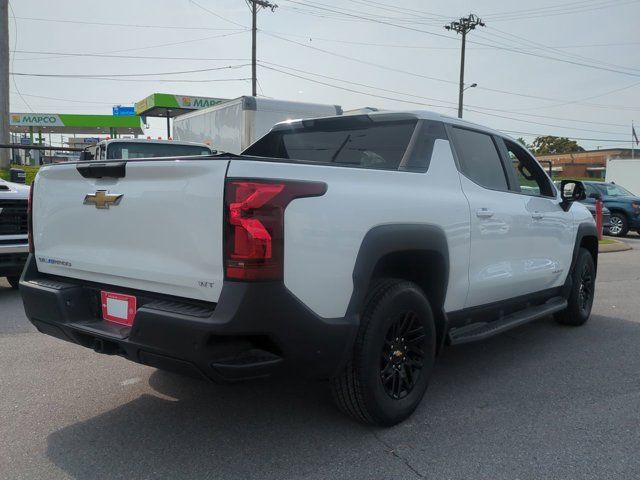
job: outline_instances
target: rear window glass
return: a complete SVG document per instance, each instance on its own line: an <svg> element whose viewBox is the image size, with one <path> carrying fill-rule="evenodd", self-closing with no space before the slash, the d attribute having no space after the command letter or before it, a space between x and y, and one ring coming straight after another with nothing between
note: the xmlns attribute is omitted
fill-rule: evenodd
<svg viewBox="0 0 640 480"><path fill-rule="evenodd" d="M345 118L328 121L315 121L310 126L288 130L274 130L244 151L245 155L286 159L325 164L335 164L365 168L397 170L409 145L418 120L379 122L358 120Z"/></svg>
<svg viewBox="0 0 640 480"><path fill-rule="evenodd" d="M170 157L200 155L208 155L212 153L209 149L196 145L163 144L135 142L128 143L124 142L119 142L108 145L107 159L131 159L161 157Z"/></svg>

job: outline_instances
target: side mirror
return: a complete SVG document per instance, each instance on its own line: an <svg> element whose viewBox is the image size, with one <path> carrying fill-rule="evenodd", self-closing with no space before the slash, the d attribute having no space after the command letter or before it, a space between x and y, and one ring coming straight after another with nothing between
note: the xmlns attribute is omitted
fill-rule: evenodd
<svg viewBox="0 0 640 480"><path fill-rule="evenodd" d="M562 201L561 205L564 210L567 211L572 203L576 201L580 201L585 199L586 197L584 186L581 181L571 180L563 180L560 186L560 190Z"/></svg>
<svg viewBox="0 0 640 480"><path fill-rule="evenodd" d="M601 194L597 193L594 192L589 195L589 199L590 198L597 200L601 200L602 198Z"/></svg>

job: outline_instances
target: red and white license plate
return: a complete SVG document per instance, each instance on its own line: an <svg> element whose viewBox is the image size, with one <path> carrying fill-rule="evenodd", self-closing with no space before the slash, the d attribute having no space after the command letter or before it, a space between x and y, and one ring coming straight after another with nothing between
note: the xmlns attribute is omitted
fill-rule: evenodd
<svg viewBox="0 0 640 480"><path fill-rule="evenodd" d="M135 317L136 311L136 297L134 296L111 292L101 291L102 316L104 320L127 326L131 326Z"/></svg>

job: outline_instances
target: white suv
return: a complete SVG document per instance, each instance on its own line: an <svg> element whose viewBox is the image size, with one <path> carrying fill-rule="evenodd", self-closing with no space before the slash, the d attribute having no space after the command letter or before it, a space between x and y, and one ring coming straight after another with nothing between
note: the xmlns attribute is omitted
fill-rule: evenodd
<svg viewBox="0 0 640 480"><path fill-rule="evenodd" d="M44 333L141 363L225 382L267 376L279 370L330 379L338 406L361 421L389 426L408 417L423 397L434 361L444 345L477 341L552 313L563 324L581 325L589 318L594 292L598 244L594 221L585 206L573 201L584 197L580 188L569 189L572 198L563 198L532 155L512 138L478 125L428 112L397 112L292 121L279 124L242 154L195 158L88 162L42 167L34 184L32 252L20 284L28 318Z"/></svg>

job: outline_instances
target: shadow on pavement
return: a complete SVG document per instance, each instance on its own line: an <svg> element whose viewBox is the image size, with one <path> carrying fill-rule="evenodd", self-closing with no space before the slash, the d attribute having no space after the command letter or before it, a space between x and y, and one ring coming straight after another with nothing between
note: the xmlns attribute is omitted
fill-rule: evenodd
<svg viewBox="0 0 640 480"><path fill-rule="evenodd" d="M220 386L156 371L149 379L158 396L146 394L115 409L52 433L48 438L48 458L73 478L274 478L416 478L422 475L431 478L573 478L584 469L602 468L601 474L627 473L638 467L637 460L630 463L639 433L627 426L621 432L614 426L632 413L616 400L637 391L639 364L640 323L597 315L582 328L559 327L550 319L531 324L486 342L446 349L438 362L425 400L411 420L389 430L375 429L354 423L334 409L326 383L265 382ZM605 404L619 409L617 414L595 415ZM602 421L610 427L602 431Z"/></svg>

